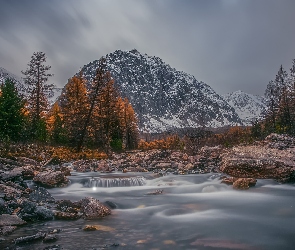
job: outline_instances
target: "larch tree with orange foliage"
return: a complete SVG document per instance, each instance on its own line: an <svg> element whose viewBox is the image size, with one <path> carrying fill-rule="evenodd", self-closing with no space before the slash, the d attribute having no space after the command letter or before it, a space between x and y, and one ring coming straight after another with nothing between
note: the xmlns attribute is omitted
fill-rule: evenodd
<svg viewBox="0 0 295 250"><path fill-rule="evenodd" d="M96 131L96 138L97 142L100 142L107 154L111 154L111 145L112 139L117 137L120 133L118 112L117 108L118 92L114 85L114 81L111 76L109 72L105 72L103 79L102 84L99 95L97 97L97 108L98 110L97 115L94 119L95 123L98 125Z"/></svg>
<svg viewBox="0 0 295 250"><path fill-rule="evenodd" d="M73 145L78 145L79 141L81 140L82 128L81 128L85 121L89 108L89 103L86 86L86 82L83 78L80 72L79 76L75 76L69 79L65 90L62 94L60 101L61 112L64 125L64 128L68 135L69 142Z"/></svg>
<svg viewBox="0 0 295 250"><path fill-rule="evenodd" d="M133 149L137 147L138 146L139 132L138 134L137 119L134 110L132 106L129 102L127 98L124 98L123 103L124 103L123 116L124 125L123 128L123 144L126 149Z"/></svg>
<svg viewBox="0 0 295 250"><path fill-rule="evenodd" d="M51 142L59 144L62 143L66 142L66 132L64 126L63 116L62 111L58 103L59 102L55 102L48 114L47 119L47 129L49 133L50 139Z"/></svg>

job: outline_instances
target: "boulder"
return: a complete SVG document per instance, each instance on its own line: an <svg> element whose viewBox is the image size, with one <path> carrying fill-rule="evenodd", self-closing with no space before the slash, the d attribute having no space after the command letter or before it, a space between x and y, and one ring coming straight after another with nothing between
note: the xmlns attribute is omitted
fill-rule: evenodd
<svg viewBox="0 0 295 250"><path fill-rule="evenodd" d="M22 194L22 191L13 187L8 186L3 184L0 184L0 193L4 195L4 200L10 200L20 198Z"/></svg>
<svg viewBox="0 0 295 250"><path fill-rule="evenodd" d="M51 188L52 187L64 186L65 185L68 183L68 180L64 173L60 171L47 171L37 174L33 179L33 181L43 186Z"/></svg>
<svg viewBox="0 0 295 250"><path fill-rule="evenodd" d="M4 172L0 174L0 179L4 180L2 181L16 180L21 177L22 177L23 168L22 167L18 167L16 168L15 168L9 171Z"/></svg>
<svg viewBox="0 0 295 250"><path fill-rule="evenodd" d="M238 178L238 179L234 181L233 186L234 189L238 189L243 190L249 189L251 186L255 186L257 181L256 179L252 178Z"/></svg>
<svg viewBox="0 0 295 250"><path fill-rule="evenodd" d="M0 235L7 235L11 234L14 230L16 230L17 227L15 226L4 226L0 228Z"/></svg>
<svg viewBox="0 0 295 250"><path fill-rule="evenodd" d="M229 185L233 185L233 183L239 178L233 177L224 177L226 178L222 178L221 184L222 183Z"/></svg>
<svg viewBox="0 0 295 250"><path fill-rule="evenodd" d="M31 221L35 221L52 220L53 218L53 212L47 208L43 206L37 206L37 204L26 199L22 201L20 205L20 209L18 212L18 216L24 220L28 222Z"/></svg>
<svg viewBox="0 0 295 250"><path fill-rule="evenodd" d="M26 224L26 222L17 216L15 215L4 214L0 215L0 226L14 226Z"/></svg>
<svg viewBox="0 0 295 250"><path fill-rule="evenodd" d="M29 200L35 202L39 203L40 202L46 202L50 203L55 202L55 200L52 196L46 189L42 187L38 187L37 189L33 190L33 192L31 192L29 196Z"/></svg>
<svg viewBox="0 0 295 250"><path fill-rule="evenodd" d="M264 146L237 146L230 149L222 155L221 154L222 160L220 166L220 171L234 177L245 178L267 178L274 179L285 182L287 181L291 181L293 174L295 170L295 149L282 150L271 148Z"/></svg>
<svg viewBox="0 0 295 250"><path fill-rule="evenodd" d="M87 197L78 202L79 203L81 207L80 210L83 214L83 217L86 218L101 218L111 214L111 210L106 206L98 200L94 198L90 197Z"/></svg>

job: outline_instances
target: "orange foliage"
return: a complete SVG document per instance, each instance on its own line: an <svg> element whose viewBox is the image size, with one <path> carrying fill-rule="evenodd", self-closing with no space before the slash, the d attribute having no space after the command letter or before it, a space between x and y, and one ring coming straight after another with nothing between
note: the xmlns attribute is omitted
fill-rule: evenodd
<svg viewBox="0 0 295 250"><path fill-rule="evenodd" d="M149 142L142 140L141 139L138 145L138 148L142 150L159 149L183 149L184 145L184 144L177 135L173 135L175 136L170 136L163 139L155 140Z"/></svg>

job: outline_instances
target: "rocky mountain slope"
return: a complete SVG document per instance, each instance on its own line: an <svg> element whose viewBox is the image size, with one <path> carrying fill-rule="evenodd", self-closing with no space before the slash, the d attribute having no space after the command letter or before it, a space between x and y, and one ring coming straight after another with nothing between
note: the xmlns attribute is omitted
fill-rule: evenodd
<svg viewBox="0 0 295 250"><path fill-rule="evenodd" d="M5 69L1 67L0 68L0 84L4 83L6 79L10 79L14 81L15 82L18 89L21 90L22 90L23 86L23 80L19 77L11 73Z"/></svg>
<svg viewBox="0 0 295 250"><path fill-rule="evenodd" d="M203 126L210 127L219 127L229 125L241 124L241 120L233 108L209 86L203 82L196 80L195 77L184 72L176 70L165 63L159 58L139 53L137 50L125 51L118 50L114 52L106 55L108 69L115 80L117 86L123 97L127 97L133 106L138 117L141 131L152 132L163 132L174 128L197 127ZM98 59L84 66L82 70L85 77L88 81L92 80L98 65Z"/></svg>
<svg viewBox="0 0 295 250"><path fill-rule="evenodd" d="M266 104L266 100L264 97L250 94L248 94L240 90L233 92L223 96L223 97L228 104L234 108L237 114L238 114L244 125L251 125L251 122L256 119L262 118L263 114L266 110L267 108Z"/></svg>

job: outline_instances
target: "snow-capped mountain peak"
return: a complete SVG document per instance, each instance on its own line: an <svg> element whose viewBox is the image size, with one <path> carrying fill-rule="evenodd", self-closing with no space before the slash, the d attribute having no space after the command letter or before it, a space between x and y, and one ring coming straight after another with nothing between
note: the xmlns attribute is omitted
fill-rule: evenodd
<svg viewBox="0 0 295 250"><path fill-rule="evenodd" d="M258 119L262 118L267 108L266 104L266 100L264 97L256 95L249 94L244 92L240 90L227 94L223 96L224 100L227 101L229 105L233 107L243 122L244 125L250 125L253 120Z"/></svg>
<svg viewBox="0 0 295 250"><path fill-rule="evenodd" d="M241 121L231 106L209 86L203 82L195 80L195 77L184 72L178 71L165 63L158 57L143 54L134 49L130 51L124 51L118 50L105 56L107 63L107 67L115 81L120 92L123 97L127 97L133 106L139 121L139 126L142 131L153 132L161 132L175 128L196 127L206 126L207 127L219 127L229 125L241 124ZM93 78L100 61L96 60L84 66L82 70L84 77L90 82Z"/></svg>

